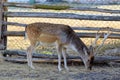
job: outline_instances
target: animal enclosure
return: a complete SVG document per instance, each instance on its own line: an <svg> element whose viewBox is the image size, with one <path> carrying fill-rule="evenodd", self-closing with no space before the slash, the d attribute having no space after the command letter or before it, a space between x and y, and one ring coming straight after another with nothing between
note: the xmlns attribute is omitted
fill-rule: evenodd
<svg viewBox="0 0 120 80"><path fill-rule="evenodd" d="M29 41L25 41L24 38L25 26L28 24L36 22L44 22L62 24L66 24L71 26L76 32L78 36L84 40L87 45L89 45L91 41L91 38L94 39L96 34L98 30L100 30L105 33L109 30L113 32L112 33L109 37L109 41L105 43L107 44L114 41L116 38L119 43L120 33L120 28L119 30L120 21L120 17L119 13L120 13L119 7L120 7L119 5L111 5L113 6L118 6L118 8L116 7L116 9L112 9L106 8L104 10L105 5L104 7L97 5L89 7L91 6L87 6L87 8L85 4L85 6L75 5L61 4L55 4L49 5L39 4L31 5L24 3L12 3L5 1L7 0L3 0L1 1L0 16L0 33L1 38L0 47L1 50L15 50L17 49L22 50L24 51L29 44ZM52 54L47 51L45 51L47 52L43 52L43 53ZM100 37L103 38L103 35ZM20 55L24 55L24 53ZM10 51L9 53L11 54ZM54 49L53 50L54 52Z"/></svg>
<svg viewBox="0 0 120 80"><path fill-rule="evenodd" d="M44 5L36 5L32 5L21 3L15 3L3 2L7 0L0 0L0 32L0 50L5 57L2 58L6 61L0 62L1 66L0 67L0 80L119 80L120 78L120 63L120 57L118 56L109 56L109 54L113 52L112 49L117 48L119 51L120 43L120 26L119 28L120 22L120 5L82 5L84 4L76 5L77 4L70 5L63 3L65 4L56 4ZM81 64L81 60L79 58L74 52L70 51L67 51L70 53L67 59L70 69L69 73L65 71L58 73L56 66L57 60L56 52L54 48L55 47L39 47L36 49L36 53L33 54L33 61L36 68L37 69L33 70L29 69L27 65L23 63L26 63L26 55L25 51L28 46L29 46L29 42L28 40L24 40L24 36L25 28L26 25L35 22L42 22L60 24L65 24L70 26L75 30L77 34L85 43L88 47L91 43L91 39L93 41L95 38L96 33L97 33L99 29L101 33L107 33L108 30L111 30L112 33L106 41L99 53L101 53L99 55L95 56L95 59L93 68L90 72L86 72L84 68ZM108 55L102 54L102 52L103 48L105 51L109 49ZM103 34L98 42L99 46L103 38ZM35 64L37 63L42 63L40 64ZM11 63L11 62L15 62L16 63ZM22 63L23 64L18 64L18 63ZM103 65L107 64L107 66Z"/></svg>

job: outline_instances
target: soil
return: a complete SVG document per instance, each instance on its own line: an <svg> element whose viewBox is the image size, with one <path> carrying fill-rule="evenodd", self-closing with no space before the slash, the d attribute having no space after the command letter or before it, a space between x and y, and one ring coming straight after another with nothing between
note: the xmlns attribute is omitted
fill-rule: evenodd
<svg viewBox="0 0 120 80"><path fill-rule="evenodd" d="M0 80L120 80L120 66L116 66L112 65L113 66L107 65L94 65L92 70L90 71L85 70L85 67L82 65L78 65L72 64L74 65L68 65L69 69L69 71L66 71L63 67L61 72L59 72L57 68L57 64L43 63L34 63L35 69L36 70L32 70L32 69L28 67L26 63L22 64L9 62L3 61L1 61L0 64L1 64L0 67Z"/></svg>

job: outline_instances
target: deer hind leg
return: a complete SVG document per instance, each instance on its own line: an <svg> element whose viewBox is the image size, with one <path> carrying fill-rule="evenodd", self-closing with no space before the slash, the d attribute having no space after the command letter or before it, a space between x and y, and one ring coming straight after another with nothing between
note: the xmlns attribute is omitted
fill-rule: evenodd
<svg viewBox="0 0 120 80"><path fill-rule="evenodd" d="M66 53L66 48L62 48L62 53L64 61L64 66L67 71L69 71L69 68L67 66Z"/></svg>
<svg viewBox="0 0 120 80"><path fill-rule="evenodd" d="M33 46L29 46L27 49L27 59L28 65L30 68L35 69L32 62L32 52L34 51L34 47Z"/></svg>

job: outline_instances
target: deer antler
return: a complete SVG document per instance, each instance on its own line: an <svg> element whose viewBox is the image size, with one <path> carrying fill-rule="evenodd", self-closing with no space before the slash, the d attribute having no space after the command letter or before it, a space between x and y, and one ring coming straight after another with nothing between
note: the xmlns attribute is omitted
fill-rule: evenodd
<svg viewBox="0 0 120 80"><path fill-rule="evenodd" d="M104 33L104 40L103 38L102 42L100 46L98 46L99 47L95 49L95 51L94 55L96 55L98 50L104 45L104 43L108 37L112 32L111 32L109 28L107 33L108 34ZM99 30L96 34L96 38L94 44L95 45L96 45L97 41L103 33L99 34L98 35ZM96 47L96 46L95 46L95 47Z"/></svg>
<svg viewBox="0 0 120 80"><path fill-rule="evenodd" d="M94 43L92 44L94 48L95 47L96 47L97 42L100 37L102 34L99 34L100 30L98 30L97 34L96 32L96 37Z"/></svg>

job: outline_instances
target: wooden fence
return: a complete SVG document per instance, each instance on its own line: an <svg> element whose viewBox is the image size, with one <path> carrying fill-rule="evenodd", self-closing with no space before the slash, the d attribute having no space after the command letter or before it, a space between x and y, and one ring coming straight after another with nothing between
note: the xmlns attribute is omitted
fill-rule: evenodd
<svg viewBox="0 0 120 80"><path fill-rule="evenodd" d="M0 3L0 50L2 50L6 49L7 43L7 36L24 36L24 31L7 31L7 25L13 25L25 27L26 25L26 24L11 22L7 22L7 18L10 17L32 17L49 18L56 18L60 19L58 18L70 19L87 20L94 20L111 21L120 21L120 16L109 16L93 15L83 15L71 13L59 13L49 12L51 13L45 12L11 12L7 11L7 7L11 7L30 8L38 9L38 8L42 9L46 9L63 10L77 10L88 11L92 11L108 13L116 14L120 14L120 10L115 10L103 9L97 8L81 7L72 7L68 5L66 6L56 5L58 6L54 5L41 5L43 4L37 5L31 5L23 3L11 3L6 1L8 0L1 0ZM72 29L77 30L81 30L94 31L101 30L105 31L109 29L108 28L112 31L117 33L113 33L108 37L111 38L120 39L120 29L115 29L107 27L105 28L97 28L97 25L96 28L92 27L75 27ZM78 35L79 36L83 38L86 37L92 38L96 36L94 35L97 33L89 33L85 32L87 33L77 33ZM103 37L102 35L101 37Z"/></svg>

